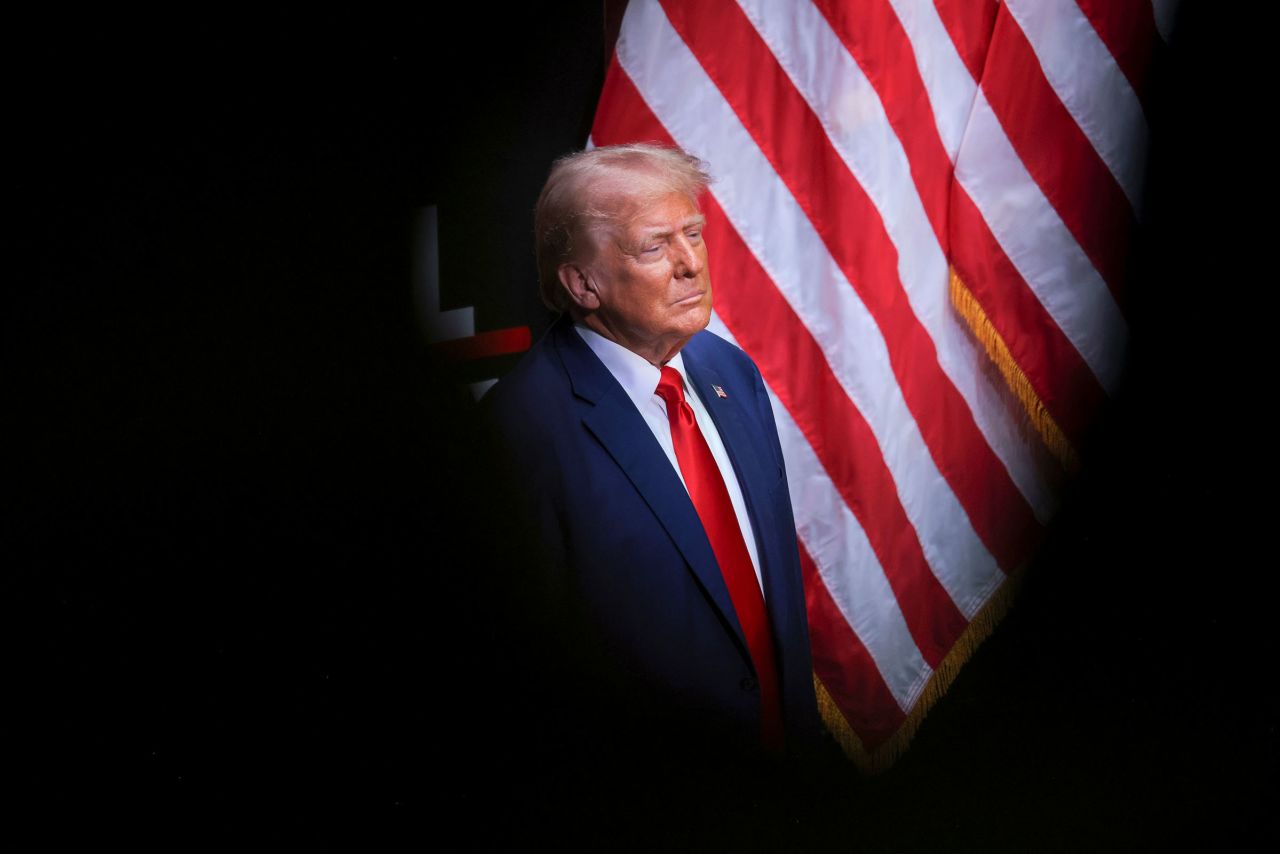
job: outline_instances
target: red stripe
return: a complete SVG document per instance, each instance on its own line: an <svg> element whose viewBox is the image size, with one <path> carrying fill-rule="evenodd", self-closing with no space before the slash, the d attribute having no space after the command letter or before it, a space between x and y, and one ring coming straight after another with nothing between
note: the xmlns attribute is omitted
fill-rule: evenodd
<svg viewBox="0 0 1280 854"><path fill-rule="evenodd" d="M997 13L1000 7L998 0L934 0L935 7L959 54L975 81L981 80Z"/></svg>
<svg viewBox="0 0 1280 854"><path fill-rule="evenodd" d="M1110 52L1137 95L1145 103L1148 87L1148 80L1155 52L1162 43L1157 29L1151 0L1076 0L1079 7Z"/></svg>
<svg viewBox="0 0 1280 854"><path fill-rule="evenodd" d="M815 672L867 750L874 750L890 738L906 718L897 704L863 643L852 630L827 589L811 557L801 542L799 548Z"/></svg>
<svg viewBox="0 0 1280 854"><path fill-rule="evenodd" d="M790 190L882 330L899 388L941 473L969 516L975 531L1001 567L1010 572L1027 557L1040 526L1028 504L980 432L967 405L938 365L934 342L913 313L897 275L897 251L884 228L879 212L840 158L821 125L740 9L728 0L693 4L663 3L669 18Z"/></svg>
<svg viewBox="0 0 1280 854"><path fill-rule="evenodd" d="M929 567L870 428L839 385L819 347L730 224L715 199L709 195L704 199L705 231L717 310L797 423L841 495L862 526L885 571L916 644L927 662L936 667L968 624ZM673 144L625 74L615 67L611 69L592 134L597 144L607 145L639 138Z"/></svg>
<svg viewBox="0 0 1280 854"><path fill-rule="evenodd" d="M1120 303L1130 234L1135 223L1133 210L1120 185L1047 81L1031 45L1011 14L1003 9L998 16L981 88L1023 163Z"/></svg>
<svg viewBox="0 0 1280 854"><path fill-rule="evenodd" d="M523 326L481 332L469 337L440 342L433 345L433 349L448 361L468 361L482 358L526 351L531 345L531 333L529 327Z"/></svg>
<svg viewBox="0 0 1280 854"><path fill-rule="evenodd" d="M1056 421L1073 441L1079 441L1089 416L1106 396L1093 373L1007 258L964 189L952 183L952 166L939 135L923 80L920 76L909 39L886 0L871 0L856 7L830 0L817 0L817 5L878 92L895 133L904 146L926 212L945 251ZM964 4L967 11L979 17L987 8L993 23L995 4ZM957 198L948 203L953 191ZM979 27L971 21L964 26Z"/></svg>

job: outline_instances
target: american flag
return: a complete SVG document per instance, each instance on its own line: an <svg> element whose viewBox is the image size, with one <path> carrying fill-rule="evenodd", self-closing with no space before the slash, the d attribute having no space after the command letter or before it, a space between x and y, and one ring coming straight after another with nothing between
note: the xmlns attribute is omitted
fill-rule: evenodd
<svg viewBox="0 0 1280 854"><path fill-rule="evenodd" d="M1061 485L1076 468L1090 422L1122 381L1127 336L1125 261L1142 194L1148 71L1172 24L1173 0L697 0L632 0L625 13L593 125L591 143L658 141L677 145L708 162L716 181L703 201L716 310L710 328L753 356L770 391L786 459L806 585L817 695L824 720L855 763L870 769L885 767L902 752L927 710L1000 617L1054 510Z"/></svg>

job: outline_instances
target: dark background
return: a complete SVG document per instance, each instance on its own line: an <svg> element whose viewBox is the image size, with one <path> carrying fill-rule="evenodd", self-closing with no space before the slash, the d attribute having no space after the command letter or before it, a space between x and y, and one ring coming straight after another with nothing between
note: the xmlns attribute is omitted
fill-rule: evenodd
<svg viewBox="0 0 1280 854"><path fill-rule="evenodd" d="M443 308L475 304L478 330L547 322L535 296L529 214L551 158L582 145L603 73L603 14L598 2L499 11L474 4L446 26L436 16L216 19L25 20L16 25L10 138L18 143L11 310L4 312L10 460L4 511L8 769L22 796L14 807L49 844L70 836L170 845L393 840L466 846L545 835L610 847L657 839L695 847L800 848L851 844L873 850L1146 850L1187 843L1241 850L1276 841L1261 817L1275 807L1276 713L1268 584L1276 563L1254 549L1268 519L1242 487L1265 484L1252 323L1259 228L1234 215L1250 191L1233 108L1224 27L1188 2L1157 76L1147 220L1134 260L1131 372L1011 613L964 670L895 769L872 780L840 775L801 787L765 781L719 793L714 812L668 805L652 789L630 809L606 792L542 787L549 757L530 748L535 703L496 652L507 643L496 593L514 556L493 544L509 534L462 381L501 374L512 356L459 368L438 364L421 336L410 295L408 221L417 207L438 205Z"/></svg>

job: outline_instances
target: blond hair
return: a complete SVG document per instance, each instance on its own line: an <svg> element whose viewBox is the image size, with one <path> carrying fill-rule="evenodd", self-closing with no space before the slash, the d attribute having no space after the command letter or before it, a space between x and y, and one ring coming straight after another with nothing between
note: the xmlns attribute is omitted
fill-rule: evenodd
<svg viewBox="0 0 1280 854"><path fill-rule="evenodd" d="M596 148L564 156L555 161L535 206L534 227L540 294L544 303L553 310L562 311L568 307L568 297L560 283L558 270L562 264L580 259L583 246L593 250L592 232L602 226L617 225L626 202L639 203L673 192L684 193L693 203L712 181L703 162L677 148L645 143L631 143Z"/></svg>

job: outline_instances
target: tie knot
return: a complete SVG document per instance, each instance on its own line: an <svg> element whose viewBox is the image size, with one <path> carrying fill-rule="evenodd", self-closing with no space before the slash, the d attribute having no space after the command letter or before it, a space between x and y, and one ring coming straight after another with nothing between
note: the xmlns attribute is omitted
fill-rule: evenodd
<svg viewBox="0 0 1280 854"><path fill-rule="evenodd" d="M657 395L663 399L668 405L678 407L684 403L683 384L681 375L677 370L669 366L662 366L661 371L661 377L656 390Z"/></svg>

